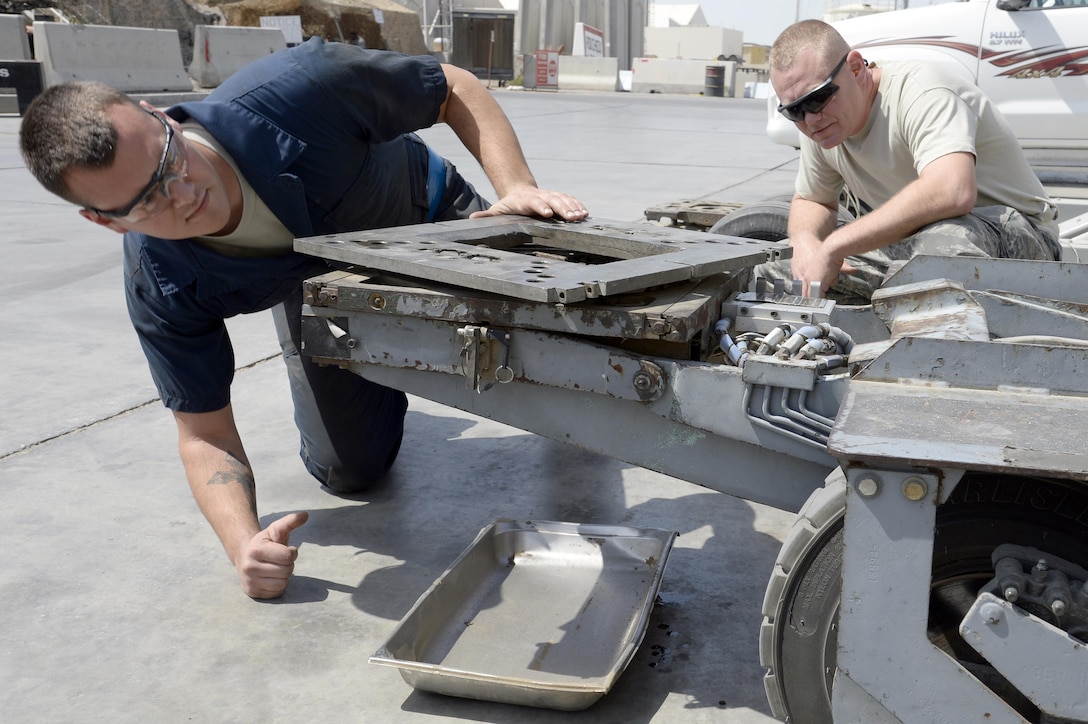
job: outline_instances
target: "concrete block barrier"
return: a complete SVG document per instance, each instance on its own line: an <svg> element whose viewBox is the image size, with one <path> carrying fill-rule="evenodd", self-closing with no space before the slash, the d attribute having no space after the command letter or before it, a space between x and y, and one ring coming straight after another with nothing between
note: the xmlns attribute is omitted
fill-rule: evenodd
<svg viewBox="0 0 1088 724"><path fill-rule="evenodd" d="M192 83L183 64L179 37L176 30L89 25L74 25L52 22L34 22L35 56L42 62L46 86L72 81L100 81L125 92L151 92L192 91Z"/></svg>
<svg viewBox="0 0 1088 724"><path fill-rule="evenodd" d="M735 97L748 97L748 90L756 84L766 81L768 75L766 71L756 68L746 67L748 68L737 68L734 77L734 86L732 95Z"/></svg>
<svg viewBox="0 0 1088 724"><path fill-rule="evenodd" d="M558 86L562 90L620 91L618 59L612 58L559 55L558 60Z"/></svg>
<svg viewBox="0 0 1088 724"><path fill-rule="evenodd" d="M188 70L189 75L201 88L215 88L235 72L248 63L287 47L282 30L275 28L195 25L194 32L193 61Z"/></svg>
<svg viewBox="0 0 1088 724"><path fill-rule="evenodd" d="M22 115L33 98L41 92L43 85L42 74L40 64L33 61L27 36L25 21L21 15L7 14L0 14L0 114L16 113Z"/></svg>
<svg viewBox="0 0 1088 724"><path fill-rule="evenodd" d="M728 97L733 95L732 89L736 63L732 61L717 61L657 58L634 58L632 65L632 92L655 93L702 94L705 88L708 66L723 66L722 91L724 96Z"/></svg>
<svg viewBox="0 0 1088 724"><path fill-rule="evenodd" d="M0 14L0 60L31 60L31 54L24 19L21 15Z"/></svg>

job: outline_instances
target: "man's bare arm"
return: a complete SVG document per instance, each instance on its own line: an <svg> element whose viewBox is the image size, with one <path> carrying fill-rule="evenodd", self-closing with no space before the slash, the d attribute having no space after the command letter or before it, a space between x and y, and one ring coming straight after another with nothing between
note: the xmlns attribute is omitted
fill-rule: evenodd
<svg viewBox="0 0 1088 724"><path fill-rule="evenodd" d="M973 209L977 196L974 156L968 153L953 153L938 158L923 169L918 179L905 187L886 203L855 221L832 232L825 240L828 244L829 252L841 258L883 247L903 239L932 223L966 214Z"/></svg>
<svg viewBox="0 0 1088 724"><path fill-rule="evenodd" d="M787 233L793 252L791 267L793 278L802 281L802 294L808 295L810 281L821 281L824 291L829 287L828 277L834 281L843 265L842 260L836 260L828 256L825 252L823 240L829 236L835 228L838 212L837 205L826 205L795 195L791 203Z"/></svg>
<svg viewBox="0 0 1088 724"><path fill-rule="evenodd" d="M456 66L442 65L447 78L448 93L439 115L439 122L446 122L480 164L501 199L491 209L473 215L521 214L560 218L569 221L585 219L588 213L581 201L566 193L539 189L511 124L499 105L474 75Z"/></svg>
<svg viewBox="0 0 1088 724"><path fill-rule="evenodd" d="M904 239L931 223L963 215L971 211L977 198L974 156L968 153L952 153L938 158L923 169L918 179L905 187L885 204L849 224L834 229L834 211L826 206L809 201L799 204L796 197L791 207L789 231L791 242L795 247L793 267L795 277L802 280L806 289L810 281L821 281L825 290L833 283L846 257L874 250ZM812 208L819 207L826 210L826 215ZM822 239L822 243L814 244L816 238ZM831 227L826 225L830 213Z"/></svg>
<svg viewBox="0 0 1088 724"><path fill-rule="evenodd" d="M283 594L297 557L297 548L288 545L290 532L305 522L307 513L293 513L274 522L263 531L257 517L255 481L234 420L231 406L217 411L206 413L174 413L179 433L179 451L194 498L220 540L228 556L237 569L244 592L254 598L274 598Z"/></svg>

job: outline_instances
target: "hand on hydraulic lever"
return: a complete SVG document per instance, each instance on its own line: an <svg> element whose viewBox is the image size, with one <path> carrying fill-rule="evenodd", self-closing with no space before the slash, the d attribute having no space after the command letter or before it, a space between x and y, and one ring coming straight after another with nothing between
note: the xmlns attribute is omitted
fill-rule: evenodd
<svg viewBox="0 0 1088 724"><path fill-rule="evenodd" d="M820 282L820 288L824 294L836 282L840 273L853 274L856 269L842 258L838 258L830 252L830 245L813 235L807 234L791 238L790 243L793 253L791 260L791 267L793 278L802 281L802 295L809 296L811 282Z"/></svg>

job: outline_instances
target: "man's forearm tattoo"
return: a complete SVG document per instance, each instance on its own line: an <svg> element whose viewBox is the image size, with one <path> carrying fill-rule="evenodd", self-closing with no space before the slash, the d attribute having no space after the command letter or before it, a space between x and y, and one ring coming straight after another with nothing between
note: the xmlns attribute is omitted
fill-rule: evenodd
<svg viewBox="0 0 1088 724"><path fill-rule="evenodd" d="M216 472L208 481L207 485L228 485L236 482L241 486L247 497L251 509L256 513L255 481L252 473L248 466L228 451L226 465L227 469Z"/></svg>

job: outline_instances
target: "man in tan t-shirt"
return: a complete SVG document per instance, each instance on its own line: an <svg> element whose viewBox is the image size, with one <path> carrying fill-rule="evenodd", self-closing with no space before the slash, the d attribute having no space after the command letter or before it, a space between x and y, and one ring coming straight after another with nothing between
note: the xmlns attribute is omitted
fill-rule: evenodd
<svg viewBox="0 0 1088 724"><path fill-rule="evenodd" d="M800 167L789 215L788 234L793 253L791 276L802 281L806 295L814 281L848 299L867 298L881 282L891 263L920 253L1053 260L1060 258L1055 221L1057 210L1030 167L1010 127L987 97L975 86L934 65L916 62L869 64L829 24L810 19L788 27L777 39L771 51L771 81L781 102L778 111L795 123L802 134ZM840 197L844 191L863 213L856 221L836 227Z"/></svg>

